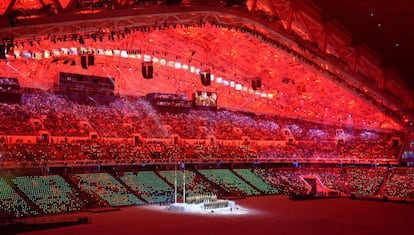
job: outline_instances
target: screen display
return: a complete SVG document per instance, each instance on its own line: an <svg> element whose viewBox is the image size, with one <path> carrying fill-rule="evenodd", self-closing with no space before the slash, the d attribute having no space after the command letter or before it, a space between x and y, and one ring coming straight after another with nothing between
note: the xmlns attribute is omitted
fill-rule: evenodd
<svg viewBox="0 0 414 235"><path fill-rule="evenodd" d="M195 105L198 106L213 107L217 107L217 93L213 92L201 91L196 91L195 96Z"/></svg>

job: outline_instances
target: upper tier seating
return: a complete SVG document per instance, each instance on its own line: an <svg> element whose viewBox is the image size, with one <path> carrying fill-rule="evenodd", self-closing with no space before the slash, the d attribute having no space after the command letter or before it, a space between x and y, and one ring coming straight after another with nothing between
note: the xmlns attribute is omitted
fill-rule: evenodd
<svg viewBox="0 0 414 235"><path fill-rule="evenodd" d="M17 104L4 104L0 103L0 136L17 135L34 135L35 131L30 122L30 116L28 112L21 106Z"/></svg>
<svg viewBox="0 0 414 235"><path fill-rule="evenodd" d="M223 159L243 161L289 159L308 159L315 160L326 159L367 160L398 160L404 136L401 132L383 132L322 124L305 120L269 115L262 115L224 110L212 111L190 110L185 113L174 113L158 112L145 97L117 97L113 102L106 106L101 105L91 106L74 103L64 96L52 94L38 89L24 89L21 104L0 104L0 130L1 142L6 146L0 146L4 154L0 161L33 162L27 164L37 164L57 160L100 160L104 159L130 161L178 159L182 158L215 161ZM31 134L33 146L20 140L11 140L10 136L21 136ZM40 137L39 131L48 133L52 137L61 136L58 140L51 138L47 141ZM166 144L176 134L182 139L174 140L174 145ZM338 129L344 132L339 143L336 136ZM267 141L265 145L258 145L257 141ZM37 145L43 141L53 145ZM137 137L139 144L131 143ZM89 142L90 135L96 137ZM236 140L241 143L230 144ZM228 141L223 145L220 141ZM289 142L287 146L283 146L285 142Z"/></svg>

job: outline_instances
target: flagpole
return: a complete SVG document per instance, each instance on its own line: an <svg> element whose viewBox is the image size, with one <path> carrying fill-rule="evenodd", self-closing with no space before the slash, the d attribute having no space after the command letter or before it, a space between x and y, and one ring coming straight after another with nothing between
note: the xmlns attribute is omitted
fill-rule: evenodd
<svg viewBox="0 0 414 235"><path fill-rule="evenodd" d="M174 202L177 203L177 162L175 165L175 171L174 186L175 189L174 194Z"/></svg>
<svg viewBox="0 0 414 235"><path fill-rule="evenodd" d="M185 167L184 163L182 163L183 175L183 203L185 203L186 196L185 192L186 193L185 187L186 189L185 174Z"/></svg>

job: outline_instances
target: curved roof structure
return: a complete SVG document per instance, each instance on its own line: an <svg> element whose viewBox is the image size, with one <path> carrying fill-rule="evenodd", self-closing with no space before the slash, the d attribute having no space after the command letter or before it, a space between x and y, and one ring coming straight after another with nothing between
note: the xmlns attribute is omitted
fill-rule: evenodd
<svg viewBox="0 0 414 235"><path fill-rule="evenodd" d="M150 92L163 92L192 94L198 90L214 91L218 93L220 107L289 116L345 125L356 125L368 128L403 129L412 119L409 112L413 107L413 97L405 83L398 74L383 67L380 60L363 44L354 42L352 34L332 20L326 20L319 11L300 1L276 0L222 1L167 1L98 0L10 0L0 2L0 33L7 55L0 62L0 76L18 78L22 86L53 89L60 72L66 72L113 77L117 92L126 95L144 95ZM154 78L150 80L141 78L141 64L145 61L152 61L154 65ZM212 73L212 85L206 87L201 84L199 73L207 70ZM80 66L82 55L94 55L95 64L85 69ZM252 80L261 80L262 86L257 90L252 88Z"/></svg>

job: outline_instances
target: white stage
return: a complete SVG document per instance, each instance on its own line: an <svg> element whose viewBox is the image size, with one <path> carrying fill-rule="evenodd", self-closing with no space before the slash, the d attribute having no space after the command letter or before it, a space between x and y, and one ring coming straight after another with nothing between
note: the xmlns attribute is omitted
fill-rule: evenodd
<svg viewBox="0 0 414 235"><path fill-rule="evenodd" d="M247 214L248 210L240 207L236 205L234 201L229 201L228 206L224 207L216 208L206 208L204 207L204 203L195 204L181 203L174 203L170 205L167 206L167 210L175 212L186 213L191 213L212 214L219 214L223 215L238 214Z"/></svg>

